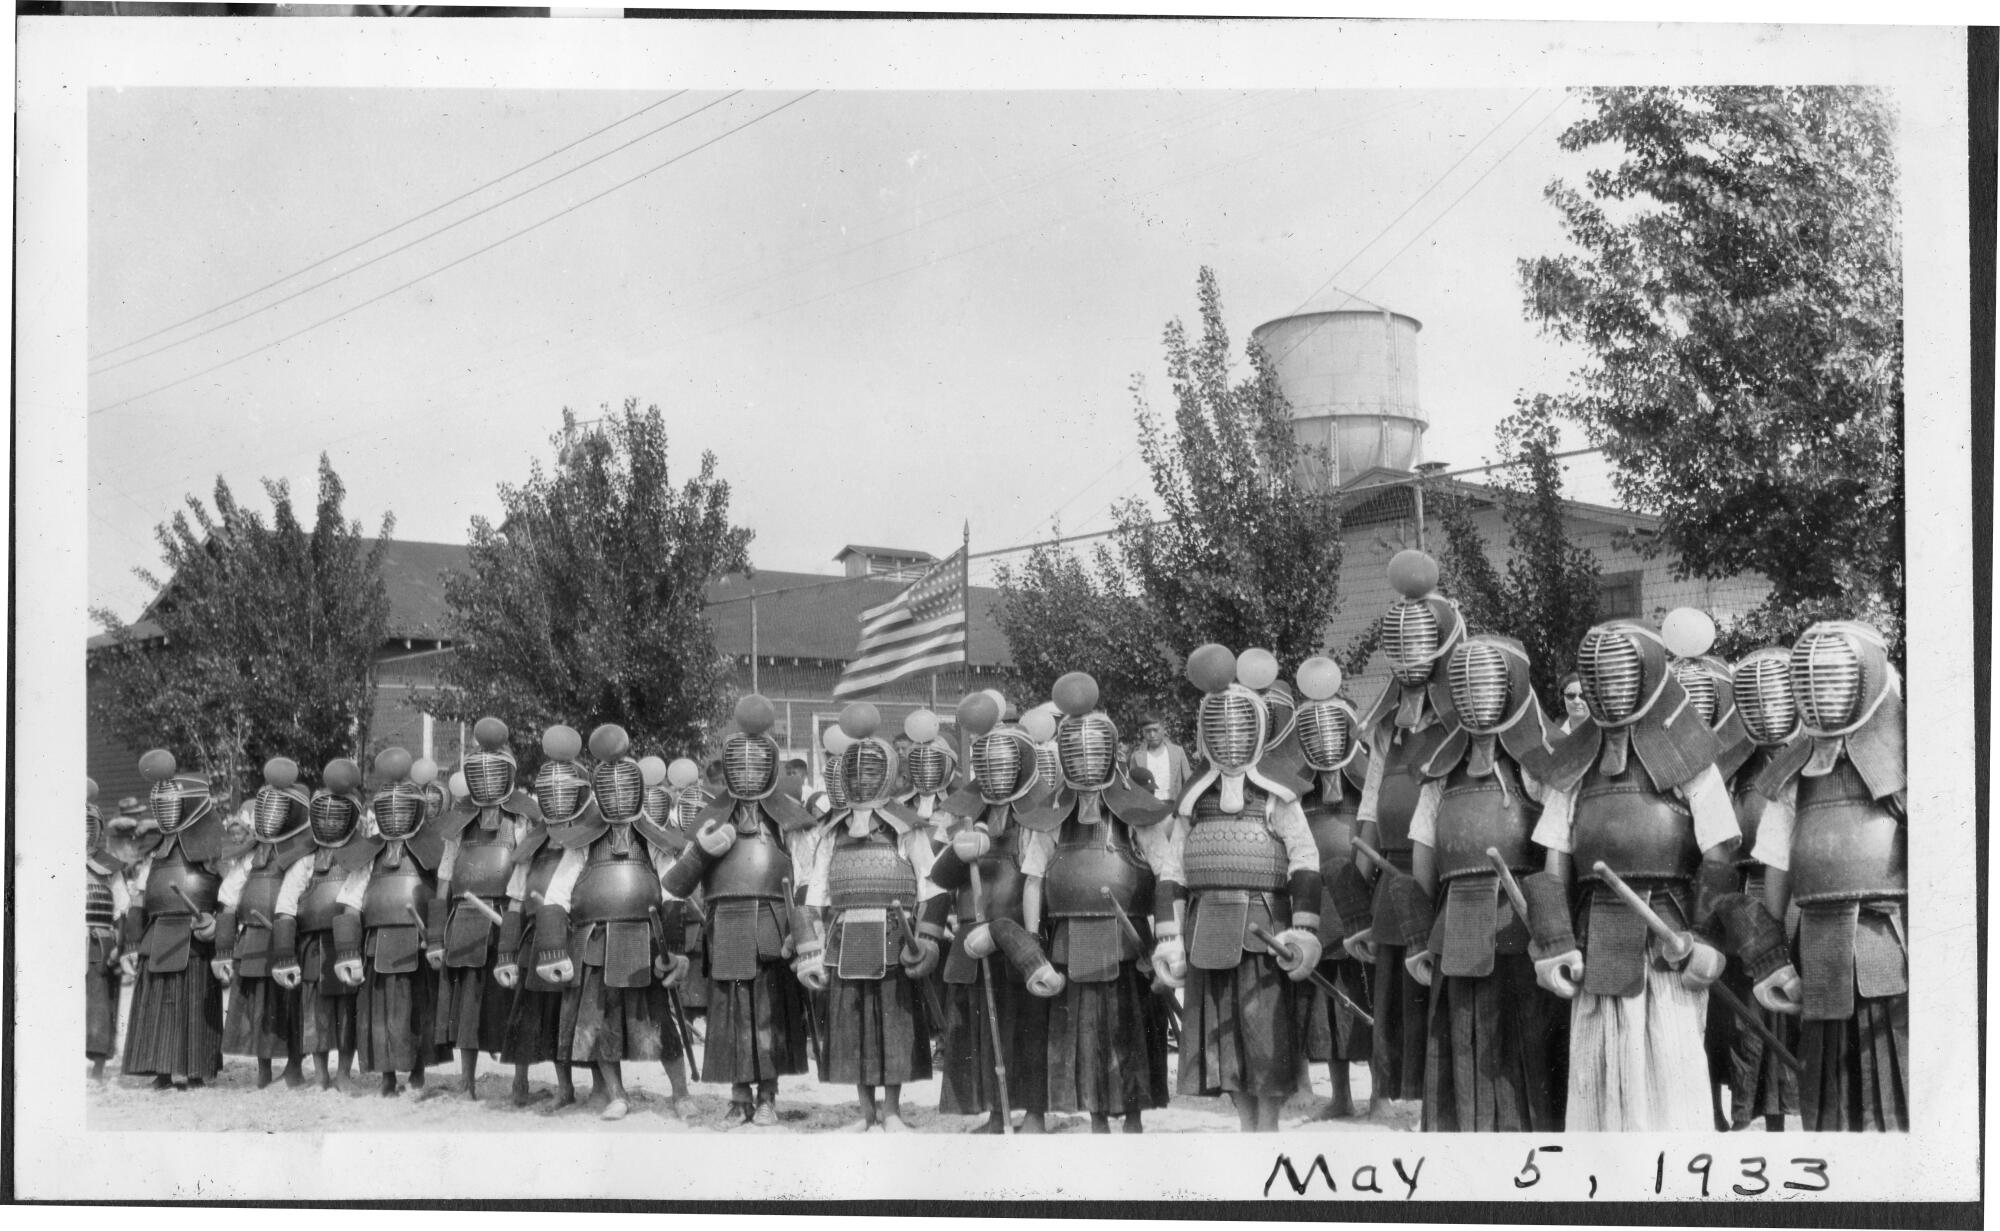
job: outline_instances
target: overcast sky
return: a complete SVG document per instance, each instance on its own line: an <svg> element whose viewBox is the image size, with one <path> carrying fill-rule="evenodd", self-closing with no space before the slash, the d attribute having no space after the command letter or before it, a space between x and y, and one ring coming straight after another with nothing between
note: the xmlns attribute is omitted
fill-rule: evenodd
<svg viewBox="0 0 2000 1231"><path fill-rule="evenodd" d="M631 395L664 408L681 470L713 449L760 568L820 571L847 541L950 551L968 518L975 552L1108 524L1113 500L1148 490L1134 431L1130 380L1140 373L1165 409L1160 330L1172 316L1194 317L1197 268L1216 268L1233 338L1306 303L1337 305L1350 293L1421 319L1420 382L1432 460L1478 464L1517 391L1557 388L1572 363L1522 319L1515 261L1562 244L1543 186L1579 168L1554 140L1582 108L1553 90L1428 91L784 93L155 88L93 91L89 109L90 601L131 617L149 597L130 569L158 563L151 528L220 475L259 504L258 478L287 477L309 509L316 454L328 450L368 528L392 509L398 537L463 542L471 516L496 512L496 483L524 480L566 405L588 416ZM1597 467L1580 476L1583 496L1610 497Z"/></svg>

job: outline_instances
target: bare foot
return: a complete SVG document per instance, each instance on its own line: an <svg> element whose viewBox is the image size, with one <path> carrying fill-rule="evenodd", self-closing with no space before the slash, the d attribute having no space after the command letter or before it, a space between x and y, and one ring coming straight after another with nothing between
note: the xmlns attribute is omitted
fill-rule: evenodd
<svg viewBox="0 0 2000 1231"><path fill-rule="evenodd" d="M890 1133L899 1133L911 1131L910 1127L898 1115L889 1115L882 1118L881 1125L883 1131Z"/></svg>
<svg viewBox="0 0 2000 1231"><path fill-rule="evenodd" d="M1353 1118L1356 1113L1352 1098L1334 1098L1310 1118L1312 1122L1322 1122L1338 1119Z"/></svg>
<svg viewBox="0 0 2000 1231"><path fill-rule="evenodd" d="M380 1093L382 1097L396 1097L399 1092L395 1076L391 1074L385 1074L381 1080Z"/></svg>
<svg viewBox="0 0 2000 1231"><path fill-rule="evenodd" d="M875 1121L865 1119L847 1126L842 1131L853 1133L865 1133L878 1127Z"/></svg>
<svg viewBox="0 0 2000 1231"><path fill-rule="evenodd" d="M608 1102L600 1113L600 1119L612 1121L621 1120L626 1117L629 1111L629 1102L625 1099L613 1099Z"/></svg>
<svg viewBox="0 0 2000 1231"><path fill-rule="evenodd" d="M306 1076L295 1066L288 1066L282 1076L285 1087L292 1089L297 1089L306 1084Z"/></svg>

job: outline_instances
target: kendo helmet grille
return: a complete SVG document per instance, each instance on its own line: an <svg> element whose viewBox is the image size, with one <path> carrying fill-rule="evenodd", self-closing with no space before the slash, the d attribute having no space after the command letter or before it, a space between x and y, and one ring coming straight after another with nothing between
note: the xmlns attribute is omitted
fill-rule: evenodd
<svg viewBox="0 0 2000 1231"><path fill-rule="evenodd" d="M1821 627L1809 629L1793 647L1790 663L1793 688L1803 722L1810 732L1834 732L1846 728L1859 716L1863 687L1861 654L1854 640L1841 630Z"/></svg>
<svg viewBox="0 0 2000 1231"><path fill-rule="evenodd" d="M681 788L675 800L674 817L675 824L684 831L693 832L696 827L696 819L709 802L699 783L691 783Z"/></svg>
<svg viewBox="0 0 2000 1231"><path fill-rule="evenodd" d="M541 811L548 820L560 823L570 820L582 809L589 782L574 762L547 760L538 769L534 783L534 792Z"/></svg>
<svg viewBox="0 0 2000 1231"><path fill-rule="evenodd" d="M1024 778L1019 741L1006 732L990 732L974 740L971 751L973 771L983 799L994 802L1011 798L1020 788Z"/></svg>
<svg viewBox="0 0 2000 1231"><path fill-rule="evenodd" d="M768 736L753 736L740 732L730 736L725 742L723 764L725 784L732 795L741 798L760 798L772 789L777 780L778 748Z"/></svg>
<svg viewBox="0 0 2000 1231"><path fill-rule="evenodd" d="M309 820L315 838L325 844L338 844L345 841L352 833L359 818L359 810L353 798L324 791L315 794L309 802Z"/></svg>
<svg viewBox="0 0 2000 1231"><path fill-rule="evenodd" d="M1585 637L1580 651L1577 670L1591 715L1600 723L1619 723L1631 717L1638 708L1642 671L1639 649L1629 634L1615 629L1592 629Z"/></svg>
<svg viewBox="0 0 2000 1231"><path fill-rule="evenodd" d="M613 822L627 822L642 813L645 796L644 774L637 761L628 756L594 766L591 776L592 790L604 819Z"/></svg>
<svg viewBox="0 0 2000 1231"><path fill-rule="evenodd" d="M1115 764L1117 733L1114 724L1105 715L1092 713L1064 719L1059 728L1056 743L1061 772L1071 787L1081 790L1100 790L1110 784Z"/></svg>
<svg viewBox="0 0 2000 1231"><path fill-rule="evenodd" d="M1447 672L1454 707L1467 730L1480 734L1492 732L1507 718L1512 704L1509 669L1504 650L1486 641L1475 639L1462 644L1451 657Z"/></svg>
<svg viewBox="0 0 2000 1231"><path fill-rule="evenodd" d="M172 779L153 783L149 793L148 801L151 814L163 833L172 834L182 826L185 809L185 801L178 782Z"/></svg>
<svg viewBox="0 0 2000 1231"><path fill-rule="evenodd" d="M1718 693L1715 679L1705 665L1693 659L1675 659L1670 669L1686 691L1705 725L1713 726L1716 720L1718 704Z"/></svg>
<svg viewBox="0 0 2000 1231"><path fill-rule="evenodd" d="M1060 773L1060 759L1059 750L1053 741L1036 746L1035 760L1037 777L1042 785L1047 786L1056 782Z"/></svg>
<svg viewBox="0 0 2000 1231"><path fill-rule="evenodd" d="M423 822L424 802L422 795L414 783L398 782L382 789L374 797L373 810L377 828L382 837L392 840L407 838L417 832Z"/></svg>
<svg viewBox="0 0 2000 1231"><path fill-rule="evenodd" d="M284 833L289 823L291 802L290 797L273 786L267 785L258 789L254 800L253 829L256 837L267 840L275 839Z"/></svg>
<svg viewBox="0 0 2000 1231"><path fill-rule="evenodd" d="M1298 709L1297 728L1300 745L1308 765L1324 773L1338 767L1347 759L1352 742L1352 718L1346 709L1330 700L1309 700Z"/></svg>
<svg viewBox="0 0 2000 1231"><path fill-rule="evenodd" d="M825 754L822 770L826 794L834 807L845 807L848 803L848 795L844 775L844 755L830 752Z"/></svg>
<svg viewBox="0 0 2000 1231"><path fill-rule="evenodd" d="M1790 655L1782 649L1770 648L1754 652L1736 666L1732 676L1736 706L1745 728L1753 740L1762 745L1775 745L1787 741L1799 727L1799 713L1792 680Z"/></svg>
<svg viewBox="0 0 2000 1231"><path fill-rule="evenodd" d="M842 770L848 798L851 802L868 803L882 798L888 788L888 752L879 742L871 739L863 739L850 746L843 755Z"/></svg>
<svg viewBox="0 0 2000 1231"><path fill-rule="evenodd" d="M1267 717L1261 700L1246 689L1232 687L1223 691L1205 695L1200 701L1197 724L1202 743L1214 765L1226 772L1239 771L1253 762L1261 750L1263 727Z"/></svg>
<svg viewBox="0 0 2000 1231"><path fill-rule="evenodd" d="M516 767L511 756L501 751L478 749L466 755L462 768L469 796L477 805L488 806L499 804L513 792Z"/></svg>
<svg viewBox="0 0 2000 1231"><path fill-rule="evenodd" d="M914 744L904 755L910 784L917 792L928 795L940 791L947 782L950 771L949 757L943 748L934 744Z"/></svg>
<svg viewBox="0 0 2000 1231"><path fill-rule="evenodd" d="M1421 684L1429 678L1440 643L1440 631L1435 612L1425 601L1404 599L1393 604L1383 617L1381 645L1391 664L1393 673L1398 681L1407 685Z"/></svg>

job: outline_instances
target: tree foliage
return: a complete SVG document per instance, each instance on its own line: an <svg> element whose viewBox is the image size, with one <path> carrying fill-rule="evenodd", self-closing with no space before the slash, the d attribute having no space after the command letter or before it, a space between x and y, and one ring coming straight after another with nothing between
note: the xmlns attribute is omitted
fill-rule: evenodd
<svg viewBox="0 0 2000 1231"><path fill-rule="evenodd" d="M705 587L728 574L748 572L751 531L729 522L729 484L717 477L715 457L704 452L698 474L674 486L669 470L667 433L660 410L631 401L588 426L565 409L552 472L536 461L525 484L499 486L504 515L498 525L474 517L468 547L468 572L447 575L444 588L454 652L443 670L441 687L421 703L444 720L467 722L491 713L507 720L522 751L532 749L543 727L560 721L584 732L597 723L617 722L643 750L666 756L698 755L730 705L729 660L717 653L705 607Z"/></svg>
<svg viewBox="0 0 2000 1231"><path fill-rule="evenodd" d="M1595 110L1561 134L1563 150L1600 152L1618 162L1589 172L1581 188L1558 180L1545 191L1577 252L1521 261L1527 316L1590 356L1554 408L1578 421L1613 462L1627 504L1662 518L1657 549L1676 553L1682 576L1719 577L1754 570L1775 586L1761 621L1774 629L1796 625L1805 609L1869 607L1886 611L1895 636L1903 603L1902 292L1893 113L1883 94L1867 87L1588 88L1579 95Z"/></svg>
<svg viewBox="0 0 2000 1231"><path fill-rule="evenodd" d="M1248 349L1248 376L1233 380L1231 349L1216 278L1205 266L1198 276L1200 335L1193 338L1179 318L1167 325L1163 339L1174 406L1169 420L1153 413L1139 378L1133 387L1141 453L1150 473L1155 502L1136 497L1117 506L1114 545L1094 554L1094 577L1077 556L1052 551L1006 579L1001 618L1019 671L1035 684L1050 670L1082 669L1099 675L1108 701L1118 702L1111 680L1186 733L1196 694L1181 677L1180 663L1195 646L1214 640L1239 651L1256 645L1271 650L1288 669L1322 648L1326 626L1337 603L1342 546L1338 508L1314 480L1328 469L1299 445L1270 359L1254 342Z"/></svg>
<svg viewBox="0 0 2000 1231"><path fill-rule="evenodd" d="M1560 678L1571 669L1585 632L1597 621L1599 564L1594 554L1569 537L1562 493L1562 464L1557 457L1558 430L1548 398L1517 399L1515 411L1495 430L1502 457L1509 460L1490 476L1508 535L1506 562L1496 567L1474 518L1475 500L1438 486L1427 487L1425 508L1436 513L1441 590L1458 601L1471 631L1493 632L1520 640L1530 657L1532 682L1544 704L1555 704Z"/></svg>
<svg viewBox="0 0 2000 1231"><path fill-rule="evenodd" d="M165 746L186 769L203 773L235 803L257 787L265 759L284 754L313 774L329 759L364 751L376 690L372 662L386 635L389 606L381 568L394 518L387 514L373 542L343 516L344 486L325 454L320 455L315 522L309 530L298 521L285 481L262 481L272 507L270 522L237 502L226 481L215 481L213 514L196 497L154 532L163 552L164 581L144 569L136 573L156 594L140 622L129 626L105 609L91 614L115 639L94 660L105 686L96 713L121 743L131 747Z"/></svg>

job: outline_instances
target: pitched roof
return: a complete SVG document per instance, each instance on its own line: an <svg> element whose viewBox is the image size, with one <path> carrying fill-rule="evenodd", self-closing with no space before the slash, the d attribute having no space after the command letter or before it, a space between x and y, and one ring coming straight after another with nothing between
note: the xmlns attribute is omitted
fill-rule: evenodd
<svg viewBox="0 0 2000 1231"><path fill-rule="evenodd" d="M925 551L913 549L847 544L832 558L837 562L857 554L870 557L878 557L901 560L928 561L939 559L934 554Z"/></svg>
<svg viewBox="0 0 2000 1231"><path fill-rule="evenodd" d="M849 660L856 654L860 612L893 596L911 583L879 578L760 570L752 581L735 575L706 587L710 602L758 595L756 653L765 656ZM384 578L390 604L389 638L447 638L442 574L466 568L466 549L463 545L392 539L384 556ZM1007 642L990 615L999 593L990 587L972 587L969 594L970 654L975 665L1009 664ZM709 608L718 651L733 656L751 653L751 603L738 600ZM143 619L132 626L142 638L159 634L158 626ZM90 650L112 643L109 633L88 640Z"/></svg>

